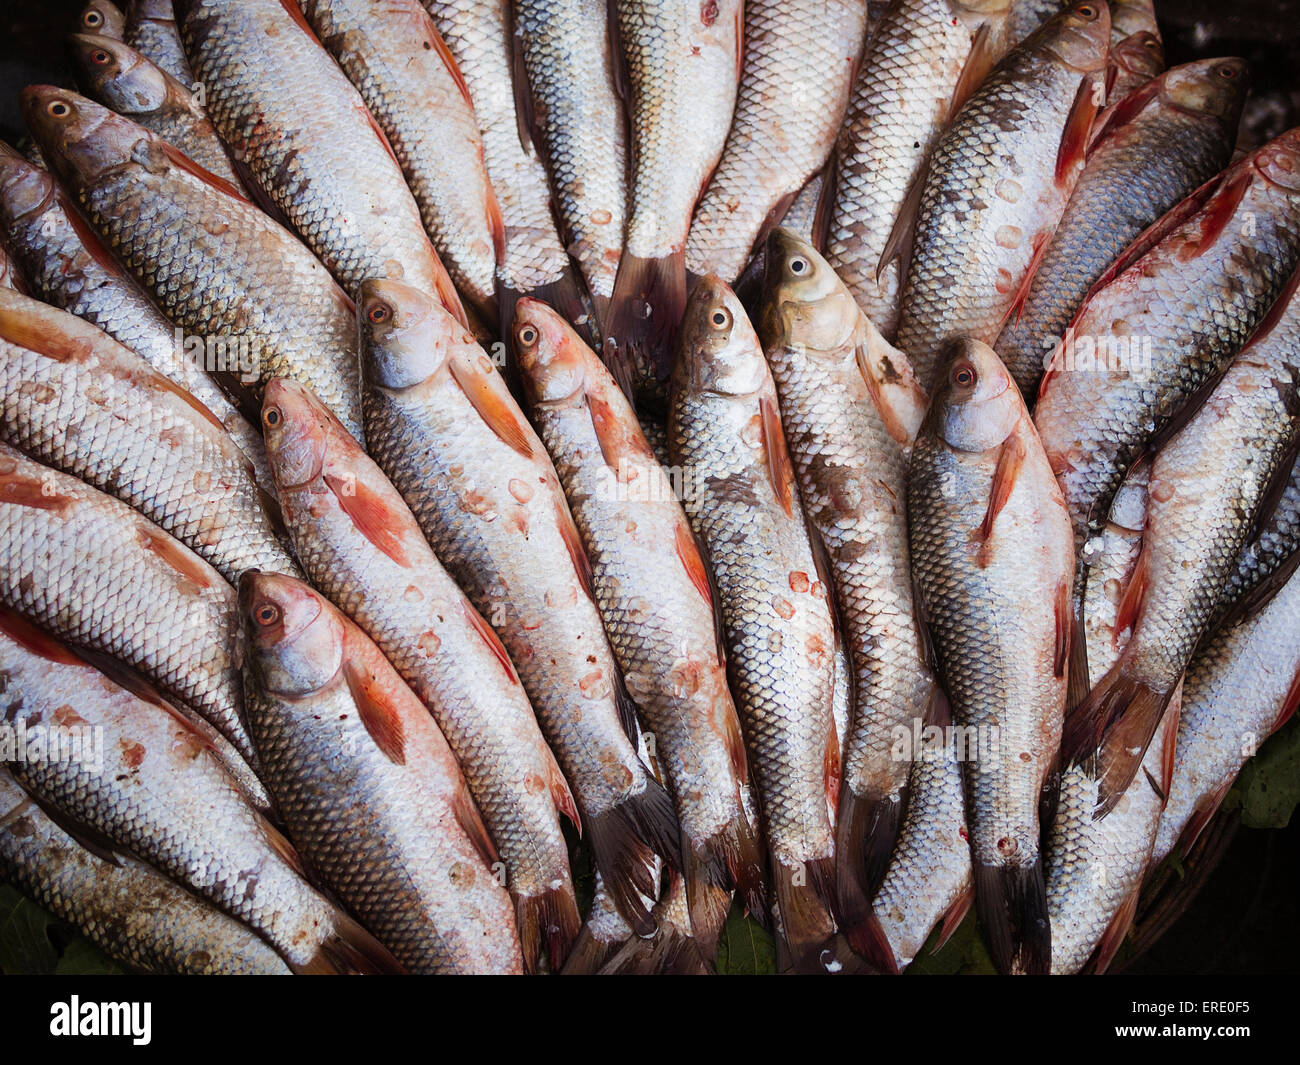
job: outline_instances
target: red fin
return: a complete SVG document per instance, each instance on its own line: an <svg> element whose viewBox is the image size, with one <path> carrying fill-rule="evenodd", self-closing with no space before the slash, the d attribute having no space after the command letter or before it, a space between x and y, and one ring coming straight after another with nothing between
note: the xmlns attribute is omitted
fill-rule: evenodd
<svg viewBox="0 0 1300 1065"><path fill-rule="evenodd" d="M965 919L974 902L974 895L973 888L968 886L954 901L944 913L942 926L934 947L936 952L942 948Z"/></svg>
<svg viewBox="0 0 1300 1065"><path fill-rule="evenodd" d="M1094 954L1093 972L1100 976L1107 970L1132 927L1141 893L1141 884L1137 884L1126 897L1117 910L1100 938Z"/></svg>
<svg viewBox="0 0 1300 1065"><path fill-rule="evenodd" d="M334 932L323 941L317 954L304 965L291 966L298 975L356 974L404 975L407 971L388 950L354 920L340 911L336 911L333 920Z"/></svg>
<svg viewBox="0 0 1300 1065"><path fill-rule="evenodd" d="M450 373L484 422L499 439L526 458L533 458L534 452L520 413L507 392L497 387L487 374L480 371L465 360L454 358L450 361Z"/></svg>
<svg viewBox="0 0 1300 1065"><path fill-rule="evenodd" d="M1148 545L1145 538L1117 610L1115 625L1115 632L1117 636L1127 630L1134 631L1139 619L1150 581Z"/></svg>
<svg viewBox="0 0 1300 1065"><path fill-rule="evenodd" d="M485 198L484 205L485 215L493 243L495 263L499 268L504 262L506 244L505 225L498 198L493 187L485 182Z"/></svg>
<svg viewBox="0 0 1300 1065"><path fill-rule="evenodd" d="M409 567L410 561L392 513L383 499L362 482L327 474L324 479L343 511L366 540L401 567Z"/></svg>
<svg viewBox="0 0 1300 1065"><path fill-rule="evenodd" d="M560 767L548 749L546 753L550 761L550 775L548 783L553 802L557 810L568 819L581 836L582 822L573 795Z"/></svg>
<svg viewBox="0 0 1300 1065"><path fill-rule="evenodd" d="M223 422L205 405L181 385L160 373L155 372L150 375L149 383L156 391L168 393L175 396L221 432L224 436L228 436L229 432Z"/></svg>
<svg viewBox="0 0 1300 1065"><path fill-rule="evenodd" d="M675 338L685 311L686 301L686 277L683 251L676 251L669 255L656 259L642 258L625 253L620 262L610 303L608 334L622 352L626 352L638 370L650 370L659 382L665 382L670 375Z"/></svg>
<svg viewBox="0 0 1300 1065"><path fill-rule="evenodd" d="M297 26L307 34L316 45L321 46L315 32L298 5L294 0L280 0L281 6Z"/></svg>
<svg viewBox="0 0 1300 1065"><path fill-rule="evenodd" d="M461 599L462 610L466 619L493 653L509 679L514 683L519 683L513 665L505 648L498 636L467 599Z"/></svg>
<svg viewBox="0 0 1300 1065"><path fill-rule="evenodd" d="M142 525L137 535L141 547L154 554L179 574L202 589L213 587L217 583L213 578L217 576L211 568L181 543L162 530Z"/></svg>
<svg viewBox="0 0 1300 1065"><path fill-rule="evenodd" d="M56 202L63 211L78 240L86 252L96 264L115 277L124 277L124 270L102 241L98 234L63 194L59 193L56 198Z"/></svg>
<svg viewBox="0 0 1300 1065"><path fill-rule="evenodd" d="M767 460L769 478L778 503L787 516L794 516L794 478L793 467L788 452L779 411L775 399L770 396L764 396L761 401L760 410L762 425L762 438Z"/></svg>
<svg viewBox="0 0 1300 1065"><path fill-rule="evenodd" d="M557 524L566 549L584 592L594 601L594 590L592 569L571 514L566 507L561 507L557 516Z"/></svg>
<svg viewBox="0 0 1300 1065"><path fill-rule="evenodd" d="M1206 827L1219 809L1235 781L1235 777L1229 777L1198 803L1187 821L1179 838L1179 848L1185 856L1193 847Z"/></svg>
<svg viewBox="0 0 1300 1065"><path fill-rule="evenodd" d="M1051 242L1051 233L1039 232L1033 237L1031 260L1010 304L1002 319L1003 323L1014 317L1018 321L1022 314L1026 302L1030 294L1035 276L1047 249Z"/></svg>
<svg viewBox="0 0 1300 1065"><path fill-rule="evenodd" d="M993 533L997 518L1010 497L1026 456L1026 447L1018 430L1007 437L1001 445L997 464L993 477L986 513L978 530L978 538L986 543Z"/></svg>
<svg viewBox="0 0 1300 1065"><path fill-rule="evenodd" d="M877 917L873 912L869 912L864 920L845 931L845 937L853 951L881 973L891 975L898 975L897 961L894 951Z"/></svg>
<svg viewBox="0 0 1300 1065"><path fill-rule="evenodd" d="M833 719L829 725L823 759L824 789L829 810L834 811L838 808L841 784L841 745Z"/></svg>
<svg viewBox="0 0 1300 1065"><path fill-rule="evenodd" d="M624 410L622 418L598 392L588 386L586 394L588 408L604 462L612 470L617 472L624 461L634 458L654 462L653 454L645 443L630 407Z"/></svg>
<svg viewBox="0 0 1300 1065"><path fill-rule="evenodd" d="M18 469L0 474L0 505L15 505L58 512L61 516L78 502L75 497L57 490L54 485L58 478L55 471L50 470L51 480L47 481L42 477L31 476Z"/></svg>
<svg viewBox="0 0 1300 1065"><path fill-rule="evenodd" d="M1163 800L1167 800L1171 790L1176 759L1178 730L1181 716L1181 697L1174 697L1166 710L1161 728L1163 729L1161 756L1161 779L1160 794Z"/></svg>
<svg viewBox="0 0 1300 1065"><path fill-rule="evenodd" d="M75 338L62 331L53 331L35 315L26 312L21 308L7 308L0 305L0 339L19 347L35 352L60 363L84 361L93 351L93 344L87 339ZM37 311L50 310L45 305L33 301L31 307Z"/></svg>
<svg viewBox="0 0 1300 1065"><path fill-rule="evenodd" d="M399 709L394 703L389 694L381 690L376 677L362 666L345 661L344 670L346 681L361 720L377 746L392 763L405 766L405 730Z"/></svg>
<svg viewBox="0 0 1300 1065"><path fill-rule="evenodd" d="M1123 657L1101 681L1079 709L1080 714L1096 713L1098 719L1107 722L1098 750L1099 797L1095 818L1099 819L1107 815L1127 789L1137 773L1150 742L1159 725L1173 692L1155 688L1125 673L1126 661Z"/></svg>
<svg viewBox="0 0 1300 1065"><path fill-rule="evenodd" d="M459 91L466 104L473 108L473 101L467 84L457 62L427 11L421 11L425 30L436 54Z"/></svg>
<svg viewBox="0 0 1300 1065"><path fill-rule="evenodd" d="M581 922L572 885L567 883L561 887L548 890L538 895L514 895L515 910L525 969L530 974L537 973L544 946L550 972L560 973L579 934Z"/></svg>
<svg viewBox="0 0 1300 1065"><path fill-rule="evenodd" d="M482 819L481 813L474 801L467 786L462 779L460 787L456 791L452 799L452 809L458 823L477 852L489 868L499 861L499 855L490 835Z"/></svg>
<svg viewBox="0 0 1300 1065"><path fill-rule="evenodd" d="M159 147L169 163L178 169L189 174L211 188L243 203L252 205L244 193L226 180L212 173L166 141L156 138L152 142Z"/></svg>
<svg viewBox="0 0 1300 1065"><path fill-rule="evenodd" d="M1147 108L1150 103L1159 97L1162 84L1158 79L1147 83L1127 95L1123 99L1106 110L1099 125L1092 137L1089 149L1089 155L1106 139L1114 135L1130 123Z"/></svg>
<svg viewBox="0 0 1300 1065"><path fill-rule="evenodd" d="M1054 677L1065 677L1072 644L1073 620L1073 605L1071 584L1067 579L1058 586L1054 607L1055 623L1055 647L1053 667Z"/></svg>
<svg viewBox="0 0 1300 1065"><path fill-rule="evenodd" d="M900 277L906 274L907 264L928 176L928 159L921 167L908 190L877 262L875 275L877 282L892 259L898 258Z"/></svg>
<svg viewBox="0 0 1300 1065"><path fill-rule="evenodd" d="M29 652L55 664L85 667L87 665L80 657L58 640L50 636L7 607L0 606L0 631Z"/></svg>
<svg viewBox="0 0 1300 1065"><path fill-rule="evenodd" d="M713 601L710 579L699 552L693 533L683 522L679 522L674 531L676 553L693 585L701 595L712 611Z"/></svg>
<svg viewBox="0 0 1300 1065"><path fill-rule="evenodd" d="M965 63L953 90L944 124L948 124L980 86L996 64L998 47L990 21L984 21L975 34Z"/></svg>
<svg viewBox="0 0 1300 1065"><path fill-rule="evenodd" d="M1244 169L1227 181L1208 204L1202 214L1198 239L1187 244L1179 253L1179 260L1185 262L1200 257L1212 247L1227 228L1253 180L1253 176L1249 170Z"/></svg>
<svg viewBox="0 0 1300 1065"><path fill-rule="evenodd" d="M1093 126L1099 110L1097 91L1098 84L1092 75L1085 75L1081 81L1063 129L1055 166L1054 179L1056 187L1064 189L1086 156Z"/></svg>
<svg viewBox="0 0 1300 1065"><path fill-rule="evenodd" d="M270 849L296 873L305 878L309 878L309 873L301 856L292 844L282 832L269 821L263 818L260 822L259 826Z"/></svg>

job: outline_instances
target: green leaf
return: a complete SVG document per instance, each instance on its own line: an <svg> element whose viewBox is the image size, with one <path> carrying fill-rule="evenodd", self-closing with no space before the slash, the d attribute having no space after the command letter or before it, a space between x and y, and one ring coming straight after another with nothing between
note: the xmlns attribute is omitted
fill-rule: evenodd
<svg viewBox="0 0 1300 1065"><path fill-rule="evenodd" d="M55 972L58 956L48 933L49 928L57 923L50 915L8 885L0 885L0 971L10 974L45 975Z"/></svg>
<svg viewBox="0 0 1300 1065"><path fill-rule="evenodd" d="M744 915L742 907L738 904L732 907L720 938L717 959L717 973L725 975L769 975L775 973L775 951L772 937L754 920Z"/></svg>
<svg viewBox="0 0 1300 1065"><path fill-rule="evenodd" d="M55 969L57 975L91 976L106 975L121 975L124 971L121 967L84 937L77 937L69 943Z"/></svg>
<svg viewBox="0 0 1300 1065"><path fill-rule="evenodd" d="M1296 807L1300 802L1300 727L1297 719L1263 745L1260 751L1244 768L1235 788L1240 792L1243 825L1253 828L1286 828Z"/></svg>
<svg viewBox="0 0 1300 1065"><path fill-rule="evenodd" d="M939 934L939 926L934 931L912 965L905 971L905 975L949 975L953 974L992 975L996 971L978 929L977 921L973 910L956 930L941 950L931 953Z"/></svg>

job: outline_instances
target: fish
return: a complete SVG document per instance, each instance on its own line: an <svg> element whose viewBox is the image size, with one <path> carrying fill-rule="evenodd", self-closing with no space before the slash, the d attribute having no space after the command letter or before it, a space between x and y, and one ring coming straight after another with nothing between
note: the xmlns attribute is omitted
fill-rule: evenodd
<svg viewBox="0 0 1300 1065"><path fill-rule="evenodd" d="M215 414L253 465L259 483L269 490L272 484L260 435L198 361L184 356L183 344L178 344L175 328L95 237L51 175L0 142L0 243L17 262L31 295L94 324L149 363L156 370L177 383Z"/></svg>
<svg viewBox="0 0 1300 1065"><path fill-rule="evenodd" d="M84 6L79 17L78 24L84 32L102 34L117 40L124 39L126 18L122 10L108 0L90 0Z"/></svg>
<svg viewBox="0 0 1300 1065"><path fill-rule="evenodd" d="M871 918L870 899L884 875L905 812L910 759L897 757L895 736L928 719L939 693L914 611L905 501L908 454L926 412L928 397L915 380L906 357L885 342L824 258L792 233L778 228L766 241L766 273L758 331L779 398L781 418L806 517L825 548L839 623L852 671L854 711L844 743L843 784L838 801L836 854L839 907L849 941L857 946L857 926Z"/></svg>
<svg viewBox="0 0 1300 1065"><path fill-rule="evenodd" d="M613 52L612 9L605 0L516 0L514 6L516 51L523 67L515 69L516 95L523 100L532 141L546 162L553 194L553 204L570 254L579 266L599 323L605 321L621 254L626 218L627 127L616 68L621 61Z"/></svg>
<svg viewBox="0 0 1300 1065"><path fill-rule="evenodd" d="M1116 46L1138 33L1147 32L1160 39L1159 29L1154 8L1154 0L1108 0L1111 17L1111 45Z"/></svg>
<svg viewBox="0 0 1300 1065"><path fill-rule="evenodd" d="M645 869L655 852L680 869L680 829L669 797L637 753L635 717L593 598L590 566L550 459L489 358L459 324L428 296L400 282L377 280L364 284L360 307L363 408L372 457L406 500L439 560L501 638L575 798L596 863L620 912L641 935L651 930L643 896L655 894Z"/></svg>
<svg viewBox="0 0 1300 1065"><path fill-rule="evenodd" d="M585 921L561 971L563 975L595 975L628 939L634 935L632 928L619 912L597 871L594 876L593 898ZM642 901L644 906L650 912L656 899L650 898ZM657 869L653 869L650 876L657 881Z"/></svg>
<svg viewBox="0 0 1300 1065"><path fill-rule="evenodd" d="M1069 199L1083 165L1092 124L1104 100L1104 70L1110 23L1105 4L1083 0L1053 17L1003 59L953 118L933 151L915 215L915 237L902 289L896 346L907 353L923 386L929 387L948 341L964 335L990 345L1018 306Z"/></svg>
<svg viewBox="0 0 1300 1065"><path fill-rule="evenodd" d="M258 198L287 220L353 299L362 280L372 277L399 277L433 295L460 320L467 321L458 293L425 231L418 208L388 142L360 95L321 45L296 4L273 0L182 0L176 6L177 23L196 77L204 85L207 111L239 170L258 191Z"/></svg>
<svg viewBox="0 0 1300 1065"><path fill-rule="evenodd" d="M457 64L472 99L482 139L487 172L496 195L503 225L503 242L497 263L498 334L508 338L516 300L528 294L555 305L570 321L585 323L588 312L582 282L558 233L545 169L517 105L528 89L515 57L518 48L508 0L424 0L424 4Z"/></svg>
<svg viewBox="0 0 1300 1065"><path fill-rule="evenodd" d="M1071 199L1042 256L1022 306L1001 331L994 348L1013 373L1029 403L1035 400L1043 368L1092 286L1140 233L1197 188L1220 172L1230 159L1248 83L1248 68L1243 60L1231 58L1197 61L1169 70L1105 114Z"/></svg>
<svg viewBox="0 0 1300 1065"><path fill-rule="evenodd" d="M307 861L412 974L515 974L524 971L509 896L494 874L497 854L449 745L417 696L408 688L376 645L318 592L294 578L248 570L239 582L239 609L248 649L244 671L248 720L286 828Z"/></svg>
<svg viewBox="0 0 1300 1065"><path fill-rule="evenodd" d="M305 0L301 9L327 51L333 56L362 97L389 142L415 198L424 225L460 294L480 316L495 323L497 316L494 273L504 240L500 210L488 176L475 111L463 75L419 0L394 0L379 6L364 0Z"/></svg>
<svg viewBox="0 0 1300 1065"><path fill-rule="evenodd" d="M68 38L68 48L80 80L91 98L153 131L209 172L237 187L242 187L223 144L192 92L160 67L124 43L100 35L74 34Z"/></svg>
<svg viewBox="0 0 1300 1065"><path fill-rule="evenodd" d="M538 727L533 711L503 646L438 561L401 495L328 410L298 382L275 379L268 385L263 414L264 430L289 533L313 583L374 641L434 717L456 756L498 851L515 908L525 967L534 972L544 944L552 970L558 970L578 930L579 917L559 815L578 823L577 811L567 784Z"/></svg>
<svg viewBox="0 0 1300 1065"><path fill-rule="evenodd" d="M1159 824L1151 864L1152 870L1176 849L1185 855L1215 814L1244 764L1253 756L1265 740L1289 720L1300 702L1300 579L1292 575L1259 613L1235 622L1212 636L1193 658L1184 680L1176 749L1166 807Z"/></svg>
<svg viewBox="0 0 1300 1065"><path fill-rule="evenodd" d="M10 759L6 768L41 809L76 840L111 863L121 854L146 864L258 932L297 973L363 972L392 973L403 971L385 948L309 883L302 860L290 842L252 805L201 735L172 709L137 697L82 660L66 646L7 611L0 614L0 666L8 677L3 721L14 730L51 722L66 728L90 728L102 736L102 759Z"/></svg>
<svg viewBox="0 0 1300 1065"><path fill-rule="evenodd" d="M656 925L654 933L648 938L628 936L600 970L600 975L712 975L714 971L707 947L699 943L690 919L688 893L683 878L670 872L668 885L653 912Z"/></svg>
<svg viewBox="0 0 1300 1065"><path fill-rule="evenodd" d="M912 563L921 614L926 619L954 722L976 740L976 754L963 760L976 908L994 963L1000 972L1046 973L1050 965L1051 941L1040 842L1040 801L1055 772L1064 707L1071 624L1070 593L1074 561L1073 539L1065 503L1018 388L992 349L978 340L964 338L951 346L925 422L913 448L907 498Z"/></svg>
<svg viewBox="0 0 1300 1065"><path fill-rule="evenodd" d="M617 32L625 72L631 145L627 227L606 328L605 355L620 382L629 382L639 403L662 412L666 407L676 334L686 305L687 287L684 253L694 209L722 155L735 108L742 65L743 0L616 0Z"/></svg>
<svg viewBox="0 0 1300 1065"><path fill-rule="evenodd" d="M26 283L20 276L11 258L0 243L0 287L17 292L24 293L27 287Z"/></svg>
<svg viewBox="0 0 1300 1065"><path fill-rule="evenodd" d="M693 488L682 504L711 562L722 620L728 672L745 739L769 850L772 893L795 965L801 970L820 971L820 952L834 930L835 878L834 829L830 814L839 792L839 744L833 724L834 628L829 590L818 572L782 430L776 392L758 337L733 292L718 278L707 275L695 287L687 307L673 379L668 431L672 464L692 472Z"/></svg>
<svg viewBox="0 0 1300 1065"><path fill-rule="evenodd" d="M120 39L151 60L186 87L193 89L199 84L190 65L176 20L173 0L127 0L124 33Z"/></svg>
<svg viewBox="0 0 1300 1065"><path fill-rule="evenodd" d="M924 166L949 119L1010 45L1005 29L1012 0L902 0L887 9L865 49L823 194L826 231L823 253L882 335L891 339L897 331L899 291L910 240L908 217L914 210L908 202L924 179Z"/></svg>
<svg viewBox="0 0 1300 1065"><path fill-rule="evenodd" d="M180 331L186 353L194 349L221 368L224 379L248 394L243 407L256 423L261 388L272 376L290 376L306 382L360 440L361 434L355 349L355 306L318 259L291 234L227 184L200 170L151 132L75 94L49 86L31 86L23 92L23 105L28 124L50 165L98 236Z"/></svg>
<svg viewBox="0 0 1300 1065"><path fill-rule="evenodd" d="M0 768L0 880L8 881L56 917L71 924L107 954L138 972L161 974L288 975L292 972L283 959L250 928L231 918L140 861L118 854L114 863L96 855L72 838L24 792L4 768Z"/></svg>
<svg viewBox="0 0 1300 1065"><path fill-rule="evenodd" d="M765 912L764 861L758 828L749 822L739 793L749 779L744 742L720 652L709 573L675 489L643 437L631 404L599 359L560 315L544 304L524 298L517 306L513 342L533 424L554 464L590 563L595 597L627 689L654 744L654 754L674 801L681 829L689 928L704 958L712 959L736 887L750 912Z"/></svg>
<svg viewBox="0 0 1300 1065"><path fill-rule="evenodd" d="M1163 46L1159 37L1155 33L1139 32L1112 45L1108 59L1108 81L1107 106L1113 106L1160 74L1165 68Z"/></svg>
<svg viewBox="0 0 1300 1065"><path fill-rule="evenodd" d="M1087 567L1114 493L1133 463L1185 408L1195 410L1206 383L1215 380L1248 340L1300 263L1300 128L1243 157L1187 197L1143 233L1099 279L1069 324L1040 384L1034 412L1036 426L1068 503L1080 565L1074 591L1076 614L1080 614ZM1086 694L1086 649L1080 621L1077 625L1069 705L1076 708ZM1075 729L1073 714L1065 732L1071 745L1097 739L1092 728Z"/></svg>
<svg viewBox="0 0 1300 1065"><path fill-rule="evenodd" d="M59 638L121 660L213 725L256 770L256 756L241 719L241 694L235 660L238 633L233 588L215 569L132 508L72 477L36 463L4 443L0 446L0 604L21 613Z"/></svg>
<svg viewBox="0 0 1300 1065"><path fill-rule="evenodd" d="M64 471L127 503L204 559L232 584L245 568L263 568L297 575L298 568L279 540L272 516L276 504L257 486L249 461L213 414L192 396L90 323L26 297L0 290L0 438L48 466Z"/></svg>
<svg viewBox="0 0 1300 1065"><path fill-rule="evenodd" d="M864 40L866 5L857 0L747 0L744 6L744 59L731 131L705 193L696 206L685 248L685 266L691 277L713 273L731 285L739 278L752 251L809 179L827 163L845 114Z"/></svg>
<svg viewBox="0 0 1300 1065"><path fill-rule="evenodd" d="M1067 749L1076 759L1097 750L1100 781L1098 816L1105 816L1138 772L1140 761L1201 638L1274 485L1289 476L1300 440L1300 275L1298 270L1252 337L1184 427L1156 450L1151 462L1148 507L1141 552L1123 598L1117 627L1132 626L1132 635L1120 655L1071 716Z"/></svg>

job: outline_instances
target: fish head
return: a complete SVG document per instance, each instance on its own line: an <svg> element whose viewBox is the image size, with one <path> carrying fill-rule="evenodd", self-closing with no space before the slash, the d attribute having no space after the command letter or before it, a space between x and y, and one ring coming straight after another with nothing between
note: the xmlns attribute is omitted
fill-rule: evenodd
<svg viewBox="0 0 1300 1065"><path fill-rule="evenodd" d="M1012 6L1013 0L956 0L953 7L968 16L981 17L1002 16L1008 13Z"/></svg>
<svg viewBox="0 0 1300 1065"><path fill-rule="evenodd" d="M859 320L860 312L852 296L826 261L810 244L789 230L778 228L769 236L766 247L762 330L767 344L779 341L784 346L816 351L840 350L851 341Z"/></svg>
<svg viewBox="0 0 1300 1065"><path fill-rule="evenodd" d="M120 40L125 31L125 17L122 11L108 0L91 0L83 7L77 23L83 32L105 35Z"/></svg>
<svg viewBox="0 0 1300 1065"><path fill-rule="evenodd" d="M1110 54L1111 58L1119 67L1133 74L1141 74L1153 79L1164 70L1165 63L1163 46L1159 37L1148 31L1141 31L1125 38L1119 43L1112 47Z"/></svg>
<svg viewBox="0 0 1300 1065"><path fill-rule="evenodd" d="M43 214L54 200L56 193L55 181L49 173L34 165L6 144L0 142L0 217L9 222Z"/></svg>
<svg viewBox="0 0 1300 1065"><path fill-rule="evenodd" d="M1098 72L1103 66L1109 51L1110 31L1110 14L1105 0L1083 0L1063 10L1046 23L1039 32L1043 35L1038 41L1064 65L1081 73Z"/></svg>
<svg viewBox="0 0 1300 1065"><path fill-rule="evenodd" d="M46 162L61 177L75 185L90 185L101 175L129 161L141 140L148 141L151 136L147 130L74 92L48 85L33 85L23 90L21 97L26 123Z"/></svg>
<svg viewBox="0 0 1300 1065"><path fill-rule="evenodd" d="M1282 134L1256 151L1253 160L1254 168L1269 182L1289 192L1300 191L1300 126Z"/></svg>
<svg viewBox="0 0 1300 1065"><path fill-rule="evenodd" d="M1234 126L1240 114L1250 84L1249 67L1245 60L1233 56L1194 62L1178 66L1163 74L1162 95L1167 102L1182 111L1218 118Z"/></svg>
<svg viewBox="0 0 1300 1065"><path fill-rule="evenodd" d="M928 416L929 430L939 436L953 449L965 452L982 453L997 447L1013 432L1025 413L1023 401L1010 373L988 345L972 338L962 337L951 344L943 361L943 369Z"/></svg>
<svg viewBox="0 0 1300 1065"><path fill-rule="evenodd" d="M749 396L763 388L769 377L761 346L740 302L728 285L715 275L709 274L697 283L688 301L682 325L679 353L674 369L674 388L685 395L707 392L725 396Z"/></svg>
<svg viewBox="0 0 1300 1065"><path fill-rule="evenodd" d="M1125 39L1141 32L1150 32L1149 28L1156 24L1153 0L1110 0L1109 7L1113 30L1124 35Z"/></svg>
<svg viewBox="0 0 1300 1065"><path fill-rule="evenodd" d="M284 378L273 378L266 386L263 401L261 419L268 457L278 489L283 490L300 488L316 482L323 473L331 430L338 422L308 388L299 382Z"/></svg>
<svg viewBox="0 0 1300 1065"><path fill-rule="evenodd" d="M364 387L400 392L430 381L447 367L451 357L461 346L474 343L472 335L432 297L405 283L389 279L368 279L360 285L357 318L360 337L361 368Z"/></svg>
<svg viewBox="0 0 1300 1065"><path fill-rule="evenodd" d="M337 675L343 663L346 633L341 618L314 589L293 577L247 569L240 577L238 592L239 610L247 641L246 652L248 662L266 692L289 698L298 698L321 690Z"/></svg>
<svg viewBox="0 0 1300 1065"><path fill-rule="evenodd" d="M547 305L534 299L524 298L516 306L513 328L513 342L524 386L531 403L555 406L570 406L584 401L587 366L587 359L595 357L565 320Z"/></svg>
<svg viewBox="0 0 1300 1065"><path fill-rule="evenodd" d="M89 34L71 34L68 39L68 49L79 76L94 96L119 113L125 115L149 113L161 107L169 94L169 84L163 71L124 43L107 37Z"/></svg>

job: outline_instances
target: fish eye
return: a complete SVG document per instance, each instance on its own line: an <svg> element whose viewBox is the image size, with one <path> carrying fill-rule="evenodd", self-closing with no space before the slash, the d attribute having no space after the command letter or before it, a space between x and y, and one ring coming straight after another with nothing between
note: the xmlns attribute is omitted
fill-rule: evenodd
<svg viewBox="0 0 1300 1065"><path fill-rule="evenodd" d="M83 19L84 24L88 27L93 28L99 28L103 23L103 15L97 11L92 10L86 12Z"/></svg>
<svg viewBox="0 0 1300 1065"><path fill-rule="evenodd" d="M710 316L710 321L715 327L721 329L730 325L732 320L730 313L724 308L716 308Z"/></svg>
<svg viewBox="0 0 1300 1065"><path fill-rule="evenodd" d="M1075 9L1077 13L1084 18L1091 20L1097 16L1097 8L1090 4L1081 4Z"/></svg>
<svg viewBox="0 0 1300 1065"><path fill-rule="evenodd" d="M1161 52L1161 45L1159 41L1153 38L1147 38L1144 42L1144 46L1148 51L1155 52Z"/></svg>
<svg viewBox="0 0 1300 1065"><path fill-rule="evenodd" d="M370 308L367 314L368 320L374 324L381 324L390 320L392 316L392 309L383 303L377 303Z"/></svg>
<svg viewBox="0 0 1300 1065"><path fill-rule="evenodd" d="M274 428L281 424L282 419L282 415L278 408L274 407L268 407L263 414L263 420L265 425L269 428Z"/></svg>
<svg viewBox="0 0 1300 1065"><path fill-rule="evenodd" d="M72 109L65 101L59 100L54 100L48 104L47 109L50 116L57 118L62 118L70 115Z"/></svg>
<svg viewBox="0 0 1300 1065"><path fill-rule="evenodd" d="M97 49L91 53L91 62L101 66L110 64L112 57L108 51L101 49Z"/></svg>
<svg viewBox="0 0 1300 1065"><path fill-rule="evenodd" d="M969 362L963 361L955 365L951 374L952 383L961 388L969 388L976 382L976 373L974 368Z"/></svg>
<svg viewBox="0 0 1300 1065"><path fill-rule="evenodd" d="M808 272L810 268L810 264L806 258L799 256L794 256L789 263L789 268L792 274L797 276L801 276Z"/></svg>
<svg viewBox="0 0 1300 1065"><path fill-rule="evenodd" d="M526 347L530 347L538 341L539 337L537 329L531 325L524 325L518 330L517 337L521 345Z"/></svg>
<svg viewBox="0 0 1300 1065"><path fill-rule="evenodd" d="M255 616L258 623L265 627L269 627L279 621L281 616L279 608L275 604L269 603L264 603L255 610Z"/></svg>
<svg viewBox="0 0 1300 1065"><path fill-rule="evenodd" d="M1238 78L1238 71L1234 66L1228 65L1223 65L1216 70L1217 74L1222 78L1232 80Z"/></svg>

